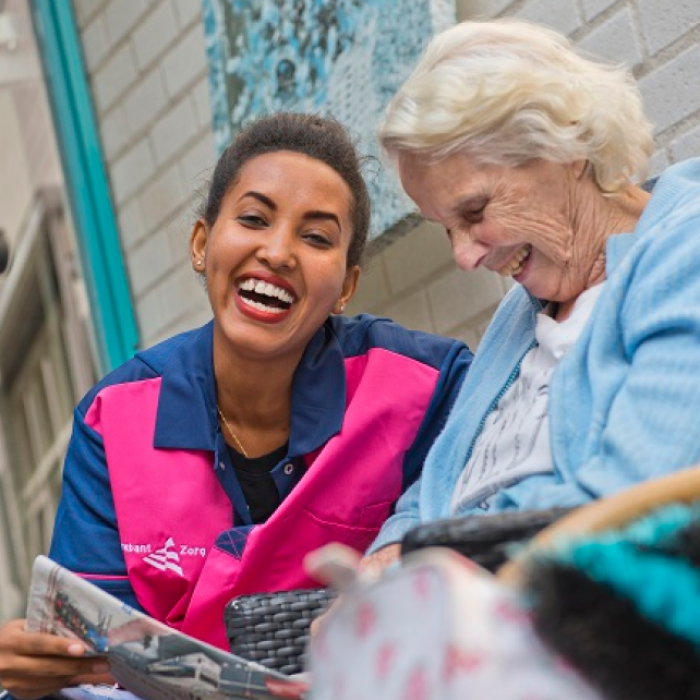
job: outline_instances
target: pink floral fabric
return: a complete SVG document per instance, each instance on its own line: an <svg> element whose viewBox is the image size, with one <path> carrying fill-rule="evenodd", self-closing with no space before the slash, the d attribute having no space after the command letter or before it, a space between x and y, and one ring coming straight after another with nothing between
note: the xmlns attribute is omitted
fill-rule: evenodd
<svg viewBox="0 0 700 700"><path fill-rule="evenodd" d="M329 614L310 648L311 700L317 700L540 700L602 700L562 659L547 651L534 633L528 615L514 591L455 553L445 550L427 550L409 558L401 568L387 573L375 582L359 581L343 594L341 601Z"/></svg>

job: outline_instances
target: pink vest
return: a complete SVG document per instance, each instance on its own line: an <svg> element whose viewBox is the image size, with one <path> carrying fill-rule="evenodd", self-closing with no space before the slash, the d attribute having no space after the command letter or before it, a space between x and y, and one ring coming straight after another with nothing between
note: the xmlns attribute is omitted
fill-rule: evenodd
<svg viewBox="0 0 700 700"><path fill-rule="evenodd" d="M213 452L152 448L161 382L160 377L106 387L97 395L84 420L103 437L121 544L130 582L141 605L152 616L181 631L227 650L228 646L223 621L223 608L231 598L248 593L291 589L319 585L305 574L302 563L305 554L329 542L340 542L362 552L371 544L403 489L402 464L420 426L438 380L439 370L377 347L366 354L346 360L346 410L341 431L315 453L304 456L309 470L265 525L233 529L232 505L215 474Z"/></svg>

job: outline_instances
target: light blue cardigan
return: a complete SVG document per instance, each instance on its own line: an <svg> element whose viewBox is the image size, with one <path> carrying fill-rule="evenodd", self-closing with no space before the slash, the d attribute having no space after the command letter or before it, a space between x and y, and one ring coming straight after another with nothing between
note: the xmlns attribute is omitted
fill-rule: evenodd
<svg viewBox="0 0 700 700"><path fill-rule="evenodd" d="M530 476L514 484L504 484L490 497L464 512L479 513L578 505L642 481L700 462L700 159L693 159L669 168L656 183L652 197L633 233L612 236L607 243L606 285L579 340L557 367L551 381L549 402L550 436L555 472ZM501 303L485 335L445 427L427 457L421 479L403 495L369 552L400 539L406 531L422 522L447 517L455 485L486 418L517 373L522 359L534 342L535 318L542 305L517 284Z"/></svg>

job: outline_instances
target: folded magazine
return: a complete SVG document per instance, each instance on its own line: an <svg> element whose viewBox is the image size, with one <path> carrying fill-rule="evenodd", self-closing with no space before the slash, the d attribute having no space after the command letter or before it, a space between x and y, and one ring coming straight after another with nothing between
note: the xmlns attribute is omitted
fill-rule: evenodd
<svg viewBox="0 0 700 700"><path fill-rule="evenodd" d="M27 610L27 631L49 633L81 640L92 654L107 656L113 677L126 692L103 686L83 686L65 693L71 697L127 699L131 693L145 700L274 700L278 698L304 698L304 683L253 662L223 651L179 632L132 608L44 556L38 556L34 563Z"/></svg>

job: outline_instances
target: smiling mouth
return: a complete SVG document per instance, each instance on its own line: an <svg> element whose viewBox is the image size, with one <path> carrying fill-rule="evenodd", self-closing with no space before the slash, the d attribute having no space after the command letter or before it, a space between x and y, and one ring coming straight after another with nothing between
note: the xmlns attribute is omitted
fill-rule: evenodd
<svg viewBox="0 0 700 700"><path fill-rule="evenodd" d="M243 303L252 308L263 312L280 314L289 310L296 299L292 293L283 288L265 281L249 278L240 283L238 293Z"/></svg>
<svg viewBox="0 0 700 700"><path fill-rule="evenodd" d="M529 244L525 244L521 248L517 250L513 257L502 267L497 271L500 276L507 277L515 277L522 272L526 263L530 256L533 247Z"/></svg>

